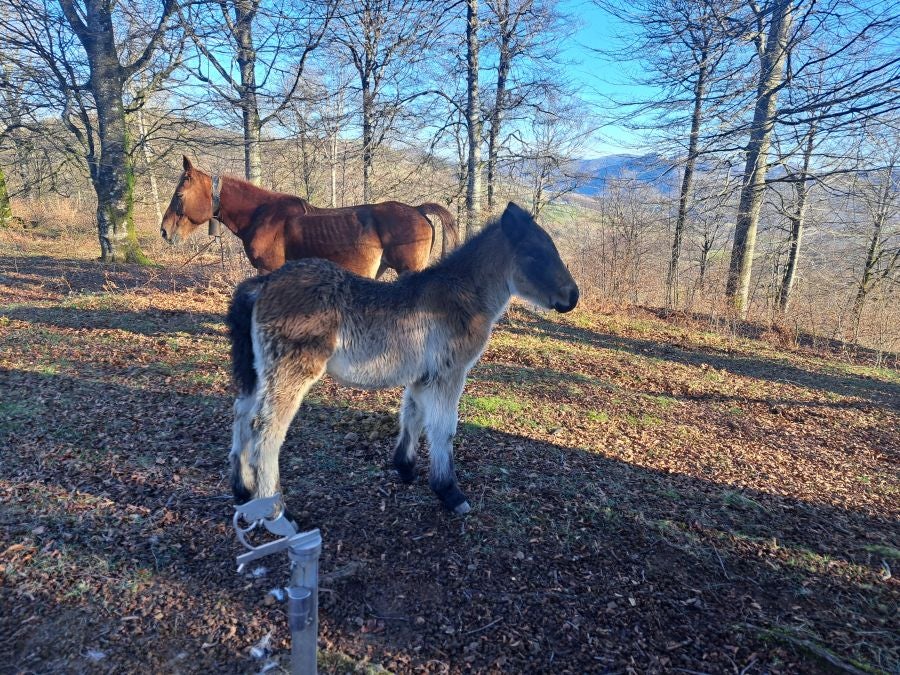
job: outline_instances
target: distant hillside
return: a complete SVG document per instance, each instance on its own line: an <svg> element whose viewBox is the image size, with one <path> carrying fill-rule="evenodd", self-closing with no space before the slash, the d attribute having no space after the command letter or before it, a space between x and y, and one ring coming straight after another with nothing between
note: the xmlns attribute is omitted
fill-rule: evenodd
<svg viewBox="0 0 900 675"><path fill-rule="evenodd" d="M615 154L593 159L580 160L577 164L579 174L591 176L590 180L581 185L576 191L582 195L593 196L603 193L611 179L630 177L638 181L654 185L663 192L669 192L673 187L677 178L677 172L670 171L672 165L671 161L655 153L650 153L645 155Z"/></svg>

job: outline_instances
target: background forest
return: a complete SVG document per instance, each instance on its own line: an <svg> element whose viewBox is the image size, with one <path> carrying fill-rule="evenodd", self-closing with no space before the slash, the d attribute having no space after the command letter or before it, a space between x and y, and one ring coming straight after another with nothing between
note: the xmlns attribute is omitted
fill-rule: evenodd
<svg viewBox="0 0 900 675"><path fill-rule="evenodd" d="M837 340L890 354L900 349L900 113L900 9L892 2L781 0L638 0L631 2L536 0L210 0L114 3L110 0L0 0L0 224L76 238L95 237L103 260L148 262L161 254L157 225L186 153L206 170L238 175L270 189L294 193L326 207L390 199L446 203L468 233L514 198L528 207L553 231L590 301L606 305L639 305L708 316L717 323L747 318L775 327L790 339Z"/></svg>

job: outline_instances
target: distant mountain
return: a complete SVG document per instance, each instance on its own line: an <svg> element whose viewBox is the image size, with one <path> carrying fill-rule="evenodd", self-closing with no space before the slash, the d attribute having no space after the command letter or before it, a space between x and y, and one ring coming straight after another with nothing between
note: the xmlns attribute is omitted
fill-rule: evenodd
<svg viewBox="0 0 900 675"><path fill-rule="evenodd" d="M654 185L663 192L670 192L673 188L679 172L671 170L672 162L654 152L645 155L615 154L593 159L580 160L577 164L579 174L591 176L589 180L581 185L575 192L589 196L593 196L603 193L611 179L629 177L641 182Z"/></svg>

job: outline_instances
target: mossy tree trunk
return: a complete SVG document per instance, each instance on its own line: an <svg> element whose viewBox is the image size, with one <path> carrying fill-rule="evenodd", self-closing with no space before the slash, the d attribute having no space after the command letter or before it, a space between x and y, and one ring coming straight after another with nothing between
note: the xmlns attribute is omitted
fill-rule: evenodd
<svg viewBox="0 0 900 675"><path fill-rule="evenodd" d="M140 249L136 235L133 216L134 174L123 99L126 82L149 64L157 48L169 17L177 6L175 0L165 0L160 21L155 32L136 60L128 65L121 65L113 22L114 0L87 0L77 7L74 0L59 0L67 21L84 49L90 76L86 84L96 107L96 128L90 131L96 137L96 148L88 157L91 179L97 198L97 219L101 258L105 262L131 262L145 264L150 262Z"/></svg>

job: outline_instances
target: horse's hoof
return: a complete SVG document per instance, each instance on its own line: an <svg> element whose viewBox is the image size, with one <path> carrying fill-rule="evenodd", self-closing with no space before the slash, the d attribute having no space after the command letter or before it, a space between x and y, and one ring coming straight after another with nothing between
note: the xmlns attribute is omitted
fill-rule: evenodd
<svg viewBox="0 0 900 675"><path fill-rule="evenodd" d="M407 484L413 483L417 475L413 464L395 464L395 469L402 483Z"/></svg>
<svg viewBox="0 0 900 675"><path fill-rule="evenodd" d="M453 509L454 513L458 515L464 515L470 512L471 508L468 502L464 501Z"/></svg>

